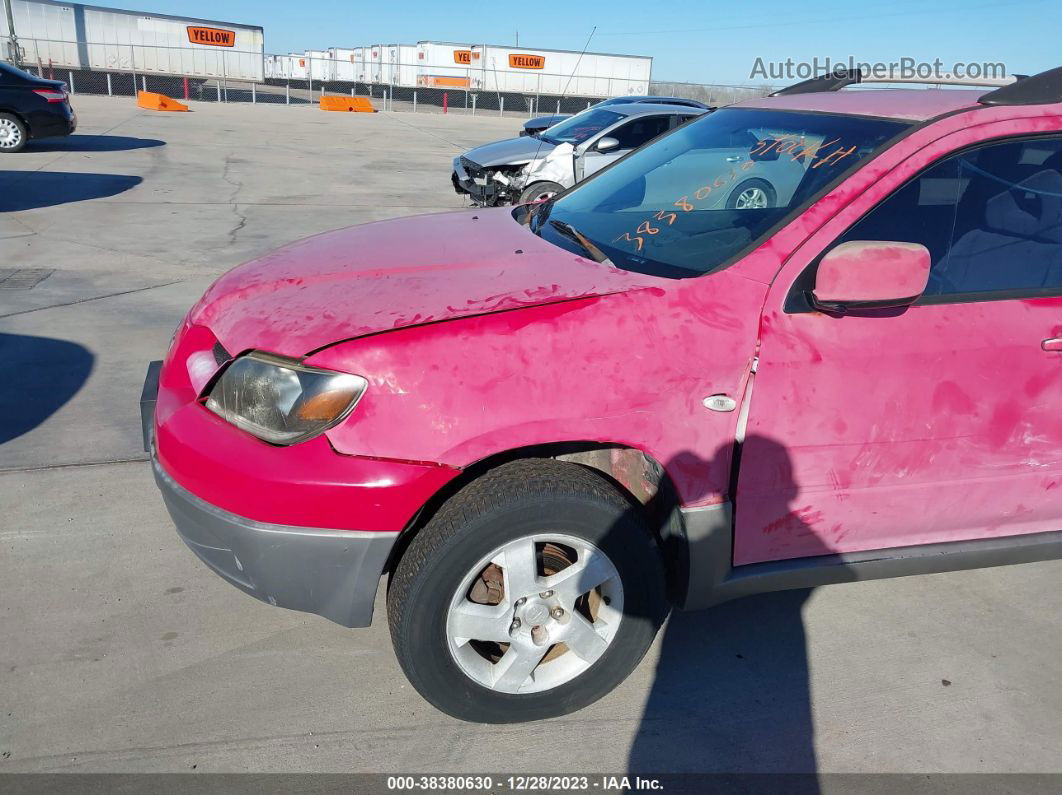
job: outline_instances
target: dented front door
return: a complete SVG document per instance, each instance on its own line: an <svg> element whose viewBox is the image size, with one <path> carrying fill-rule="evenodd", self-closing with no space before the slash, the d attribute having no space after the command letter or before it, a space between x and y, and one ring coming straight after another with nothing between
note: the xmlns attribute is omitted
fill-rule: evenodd
<svg viewBox="0 0 1062 795"><path fill-rule="evenodd" d="M1062 332L1062 289L1055 289L1062 248L1037 230L1053 210L1048 199L1062 187L1062 175L1047 157L1024 151L993 159L965 150L963 172L935 174L949 191L966 190L985 174L987 200L968 193L963 208L982 200L982 216L962 218L946 250L949 264L966 257L964 269L951 271L950 279L971 278L975 269L991 274L999 290L972 295L929 295L906 309L833 316L812 310L802 298L818 255L849 235L847 223L836 223L796 252L773 284L761 322L761 345L736 496L735 564L1059 530L1062 525L1062 357L1049 343ZM932 194L942 186L931 181L903 186L911 192L907 223L926 218L926 241L935 248L934 234L949 233L954 223L932 222L939 209ZM1044 264L1042 287L1015 298L1006 279L1039 257ZM870 191L840 215L857 222L885 193ZM890 228L867 215L869 227L884 235ZM1017 176L992 163L1017 163Z"/></svg>

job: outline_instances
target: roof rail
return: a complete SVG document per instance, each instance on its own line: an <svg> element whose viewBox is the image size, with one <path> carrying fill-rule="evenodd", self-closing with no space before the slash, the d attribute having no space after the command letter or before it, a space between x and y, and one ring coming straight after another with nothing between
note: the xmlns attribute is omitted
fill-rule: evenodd
<svg viewBox="0 0 1062 795"><path fill-rule="evenodd" d="M851 71L843 69L836 69L824 75L806 80L773 92L768 96L784 96L798 94L838 91L846 86L863 82L862 72L858 69Z"/></svg>
<svg viewBox="0 0 1062 795"><path fill-rule="evenodd" d="M834 92L855 84L903 84L965 86L970 87L994 87L998 89L981 98L982 103L989 97L996 95L1004 89L1010 89L1018 80L1024 83L1027 78L1022 75L999 78L970 79L947 77L928 78L914 77L897 77L866 75L857 69L851 71L838 69L825 75L800 82L774 92L769 96L781 96L810 93ZM1062 96L1062 68L1041 74L1048 75L1057 72L1052 88L1056 97ZM1042 99L1028 100L1022 104L1036 104L1051 101L1062 101L1062 97L1051 100ZM1016 102L1010 103L999 102L991 104L1020 104ZM1042 76L1038 75L1032 79L1037 79Z"/></svg>
<svg viewBox="0 0 1062 795"><path fill-rule="evenodd" d="M1031 76L1019 76L1016 81L983 95L979 100L979 104L996 106L1017 105L1050 104L1062 102L1062 67L1056 67Z"/></svg>

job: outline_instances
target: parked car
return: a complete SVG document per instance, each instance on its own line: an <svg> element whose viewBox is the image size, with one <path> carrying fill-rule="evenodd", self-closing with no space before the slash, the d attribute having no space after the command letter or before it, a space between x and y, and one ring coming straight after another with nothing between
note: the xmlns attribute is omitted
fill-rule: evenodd
<svg viewBox="0 0 1062 795"><path fill-rule="evenodd" d="M706 110L713 110L714 108L704 103L686 98L644 95L637 96L623 96L610 98L589 106L587 108L604 107L621 104L635 103L648 104L664 104L695 108ZM555 114L532 118L523 124L519 132L519 136L536 136L551 127L571 117L572 114Z"/></svg>
<svg viewBox="0 0 1062 795"><path fill-rule="evenodd" d="M387 574L387 618L397 656L412 685L438 709L468 721L515 722L571 713L609 692L639 663L670 604L693 610L752 593L1062 557L1062 99L1058 69L993 90L835 90L858 79L813 81L695 119L546 203L389 220L315 236L233 269L214 283L178 327L164 363L150 367L145 402L156 480L182 539L217 574L258 599L355 627L369 625L381 576ZM802 178L775 206L731 207L715 198L782 159L801 166ZM744 157L706 156L755 138Z"/></svg>
<svg viewBox="0 0 1062 795"><path fill-rule="evenodd" d="M523 124L518 132L518 136L536 136L540 134L550 127L563 121L570 118L574 114L555 114L551 115L540 116L530 119Z"/></svg>
<svg viewBox="0 0 1062 795"><path fill-rule="evenodd" d="M468 195L473 202L481 206L494 206L545 200L590 175L656 137L694 117L708 112L700 108L634 103L602 108L592 108L574 116L536 137L517 137L477 147L454 159L451 180L456 193Z"/></svg>
<svg viewBox="0 0 1062 795"><path fill-rule="evenodd" d="M22 150L30 139L70 135L76 128L77 119L69 101L65 82L42 79L4 62L0 62L0 153L14 153Z"/></svg>

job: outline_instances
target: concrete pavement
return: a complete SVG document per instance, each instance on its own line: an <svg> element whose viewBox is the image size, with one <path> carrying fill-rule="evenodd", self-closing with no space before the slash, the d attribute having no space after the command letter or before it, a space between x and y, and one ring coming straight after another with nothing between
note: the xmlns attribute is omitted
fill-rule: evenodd
<svg viewBox="0 0 1062 795"><path fill-rule="evenodd" d="M1062 770L1062 562L833 587L747 599L703 614L675 616L636 673L612 695L578 714L538 724L500 727L460 724L428 707L404 680L392 653L381 600L372 628L348 631L317 617L271 608L239 593L202 566L174 535L141 450L137 402L147 360L160 358L180 317L218 274L244 260L309 234L372 220L462 207L449 185L449 159L464 148L515 133L519 120L430 114L327 114L312 108L193 104L194 113L170 115L137 110L129 99L74 97L82 126L72 139L40 142L23 155L0 157L0 267L55 270L31 290L0 290L0 352L8 351L0 388L0 434L0 771L129 771L618 772L625 771L1046 772Z"/></svg>

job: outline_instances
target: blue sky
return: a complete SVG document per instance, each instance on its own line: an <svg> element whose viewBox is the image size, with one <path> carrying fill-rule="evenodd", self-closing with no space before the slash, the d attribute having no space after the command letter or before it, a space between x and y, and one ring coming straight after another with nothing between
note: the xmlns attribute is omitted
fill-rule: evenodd
<svg viewBox="0 0 1062 795"><path fill-rule="evenodd" d="M607 2L539 0L535 3L417 0L357 2L334 0L106 0L100 4L261 25L265 30L266 50L272 52L435 40L512 44L518 31L521 46L581 50L593 27L598 26L588 50L654 56L654 79L746 85L756 56L771 60L854 57L867 61L892 61L904 56L926 61L940 58L948 68L955 61L1003 61L1011 72L1031 72L1062 65L1062 49L1058 45L1058 32L1062 23L1062 1L1053 0L892 0L886 4L796 0L744 2L613 0Z"/></svg>

